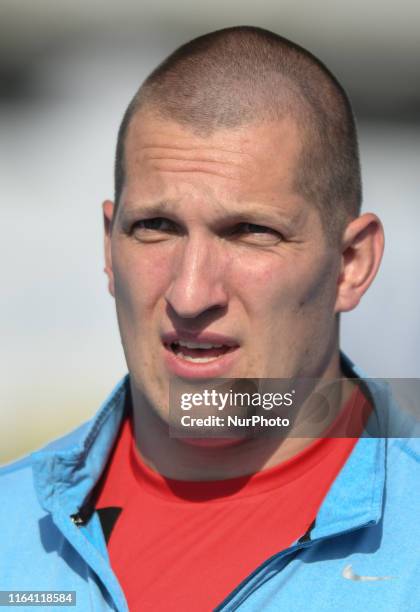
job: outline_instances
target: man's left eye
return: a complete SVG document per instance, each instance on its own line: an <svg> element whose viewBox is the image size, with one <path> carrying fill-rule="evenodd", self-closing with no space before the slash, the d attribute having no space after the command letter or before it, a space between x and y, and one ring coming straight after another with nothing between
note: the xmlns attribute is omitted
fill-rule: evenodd
<svg viewBox="0 0 420 612"><path fill-rule="evenodd" d="M269 228L257 224L249 223L241 223L238 229L244 233L275 233L274 231Z"/></svg>
<svg viewBox="0 0 420 612"><path fill-rule="evenodd" d="M282 235L277 231L268 227L248 222L244 222L237 225L233 233L248 242L252 241L262 243L262 242L267 243L274 244L282 240Z"/></svg>

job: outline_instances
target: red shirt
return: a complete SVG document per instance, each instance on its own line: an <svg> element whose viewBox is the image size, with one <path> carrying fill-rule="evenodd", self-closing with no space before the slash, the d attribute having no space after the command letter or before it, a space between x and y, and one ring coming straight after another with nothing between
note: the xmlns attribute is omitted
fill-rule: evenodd
<svg viewBox="0 0 420 612"><path fill-rule="evenodd" d="M252 475L218 481L181 481L165 478L145 465L135 447L131 419L127 419L123 425L118 441L108 466L103 486L96 504L97 509L113 506L122 508L111 533L108 545L111 564L125 593L131 611L201 611L214 609L242 581L265 560L288 547L308 531L328 490L357 442L357 438L320 438L290 459L276 466ZM367 404L360 392L356 392L343 413L355 415L355 407L365 410Z"/></svg>

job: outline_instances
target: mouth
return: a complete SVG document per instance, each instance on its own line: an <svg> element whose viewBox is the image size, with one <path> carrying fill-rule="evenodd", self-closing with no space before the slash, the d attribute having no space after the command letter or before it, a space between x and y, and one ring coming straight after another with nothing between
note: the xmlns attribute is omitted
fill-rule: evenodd
<svg viewBox="0 0 420 612"><path fill-rule="evenodd" d="M165 344L166 348L179 358L192 363L208 363L216 360L234 350L234 347L221 344L217 344L200 342L173 341L168 345Z"/></svg>
<svg viewBox="0 0 420 612"><path fill-rule="evenodd" d="M191 378L202 377L220 377L227 374L236 358L236 354L239 344L231 338L217 334L198 334L185 333L179 334L173 331L162 338L166 356L166 362L170 370L177 376Z"/></svg>

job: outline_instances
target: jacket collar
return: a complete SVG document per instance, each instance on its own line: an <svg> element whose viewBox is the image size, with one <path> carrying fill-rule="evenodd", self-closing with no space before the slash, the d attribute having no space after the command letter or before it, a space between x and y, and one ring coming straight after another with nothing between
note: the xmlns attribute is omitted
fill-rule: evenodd
<svg viewBox="0 0 420 612"><path fill-rule="evenodd" d="M35 486L41 506L49 513L59 509L69 515L76 514L83 507L105 467L122 422L129 391L129 375L116 386L93 419L66 436L55 441L32 455ZM385 478L385 464L386 442L384 438L370 436L368 427L355 446L349 458L327 494L317 516L316 522L310 533L310 539L317 539L378 522L382 515L382 502ZM365 381L376 407L381 406L381 410L375 410L374 418L387 412L382 407L389 405L389 393L386 389L371 381ZM342 356L345 367L358 377L360 373L347 357Z"/></svg>
<svg viewBox="0 0 420 612"><path fill-rule="evenodd" d="M386 438L379 438L361 437L358 441L340 473L325 498L317 515L315 524L310 534L310 540L322 538L349 531L362 527L378 523L382 516L383 495L385 480L385 468Z"/></svg>
<svg viewBox="0 0 420 612"><path fill-rule="evenodd" d="M341 354L343 368L349 376L360 379L371 398L374 408L367 424L366 428L330 489L318 512L315 523L310 533L310 539L316 539L353 530L360 527L378 523L382 516L386 472L385 471L386 461L387 439L382 437L387 430L387 421L390 404L390 393L385 385L371 379L366 379L362 372L353 364L347 356Z"/></svg>
<svg viewBox="0 0 420 612"><path fill-rule="evenodd" d="M105 467L117 436L124 414L127 399L129 395L129 378L127 374L117 385L103 404L94 418L66 436L52 442L42 449L32 454L34 481L37 495L41 505L46 511L54 513L57 508L63 510L69 515L77 513L88 498Z"/></svg>

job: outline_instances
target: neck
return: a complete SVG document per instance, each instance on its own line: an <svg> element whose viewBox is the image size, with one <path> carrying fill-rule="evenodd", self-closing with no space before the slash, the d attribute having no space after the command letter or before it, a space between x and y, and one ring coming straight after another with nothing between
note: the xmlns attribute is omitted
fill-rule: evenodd
<svg viewBox="0 0 420 612"><path fill-rule="evenodd" d="M180 480L219 480L247 475L269 468L289 459L304 449L316 439L317 435L307 429L300 435L302 425L301 413L286 437L281 438L261 436L227 440L215 438L204 440L173 438L169 436L169 426L149 405L142 394L132 387L134 427L137 448L148 466L168 478ZM315 397L313 391L336 379L343 379L345 384L333 385L328 392L329 405L334 405L336 411L329 411L333 417L347 401L353 390L354 386L349 379L345 379L340 367L338 350L335 357L324 372L319 384L313 389L308 401L303 404L302 409L313 412L316 403L311 398Z"/></svg>

